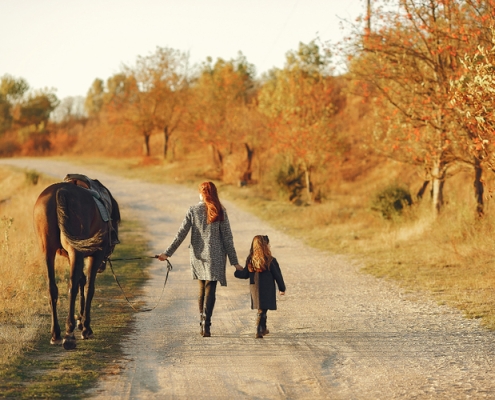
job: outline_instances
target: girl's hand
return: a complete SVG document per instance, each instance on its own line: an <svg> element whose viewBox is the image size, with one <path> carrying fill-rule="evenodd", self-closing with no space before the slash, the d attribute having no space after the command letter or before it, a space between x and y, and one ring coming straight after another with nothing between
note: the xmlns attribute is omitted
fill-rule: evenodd
<svg viewBox="0 0 495 400"><path fill-rule="evenodd" d="M157 255L157 257L160 261L164 261L167 260L168 256L164 253L160 253L162 254Z"/></svg>
<svg viewBox="0 0 495 400"><path fill-rule="evenodd" d="M285 295L285 292L280 291L279 294L281 295Z"/></svg>

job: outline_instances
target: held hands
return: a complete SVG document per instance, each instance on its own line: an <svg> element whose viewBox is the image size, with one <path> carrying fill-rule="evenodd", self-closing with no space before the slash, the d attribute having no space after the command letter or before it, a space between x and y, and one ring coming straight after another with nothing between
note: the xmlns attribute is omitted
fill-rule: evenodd
<svg viewBox="0 0 495 400"><path fill-rule="evenodd" d="M243 270L243 267L241 265L237 264L235 266L236 270Z"/></svg>
<svg viewBox="0 0 495 400"><path fill-rule="evenodd" d="M160 261L164 261L168 259L168 256L164 253L162 253L156 256Z"/></svg>

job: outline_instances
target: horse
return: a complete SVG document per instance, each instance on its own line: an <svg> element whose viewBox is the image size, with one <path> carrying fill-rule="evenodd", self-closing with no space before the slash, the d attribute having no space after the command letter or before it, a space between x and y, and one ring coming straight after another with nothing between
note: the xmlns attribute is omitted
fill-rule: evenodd
<svg viewBox="0 0 495 400"><path fill-rule="evenodd" d="M33 214L35 229L46 266L48 278L48 287L51 312L51 344L62 344L65 350L73 350L76 346L74 332L77 317L77 325L80 330L82 339L89 339L94 335L90 325L91 319L91 303L94 296L96 273L104 271L108 257L114 252L115 245L120 242L116 238L120 216L119 206L109 191L98 180L91 180L93 187L99 188L98 193L105 193L105 198L112 208L108 210L107 222L103 219L94 196L96 191L77 185L75 180L67 182L61 182L53 184L44 189L35 203ZM55 278L55 258L57 254L68 258L70 270L69 291L69 310L66 322L66 332L63 340L57 316L58 287ZM75 300L80 290L80 306L79 315L75 317ZM85 259L87 278L84 273Z"/></svg>

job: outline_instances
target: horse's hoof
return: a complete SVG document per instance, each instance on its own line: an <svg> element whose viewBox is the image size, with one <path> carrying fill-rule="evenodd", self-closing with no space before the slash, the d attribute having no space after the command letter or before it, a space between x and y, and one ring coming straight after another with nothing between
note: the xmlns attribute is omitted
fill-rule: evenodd
<svg viewBox="0 0 495 400"><path fill-rule="evenodd" d="M84 340L93 338L94 336L92 331L83 331L81 335L81 338Z"/></svg>
<svg viewBox="0 0 495 400"><path fill-rule="evenodd" d="M50 341L50 344L53 345L60 345L64 342L63 341L61 338L55 339L52 338Z"/></svg>
<svg viewBox="0 0 495 400"><path fill-rule="evenodd" d="M72 335L68 335L63 339L63 343L62 343L65 350L72 350L76 348L76 341L74 336Z"/></svg>

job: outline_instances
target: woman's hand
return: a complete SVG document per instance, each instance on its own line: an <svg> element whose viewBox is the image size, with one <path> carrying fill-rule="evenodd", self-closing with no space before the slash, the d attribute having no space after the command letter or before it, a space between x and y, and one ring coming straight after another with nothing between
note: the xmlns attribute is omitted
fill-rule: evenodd
<svg viewBox="0 0 495 400"><path fill-rule="evenodd" d="M164 261L168 259L168 256L164 253L160 253L162 254L157 255L157 257L160 261Z"/></svg>
<svg viewBox="0 0 495 400"><path fill-rule="evenodd" d="M285 296L285 292L280 291L279 294L283 296L284 294Z"/></svg>
<svg viewBox="0 0 495 400"><path fill-rule="evenodd" d="M235 265L236 270L243 270L243 267L241 265L237 264L238 265Z"/></svg>

